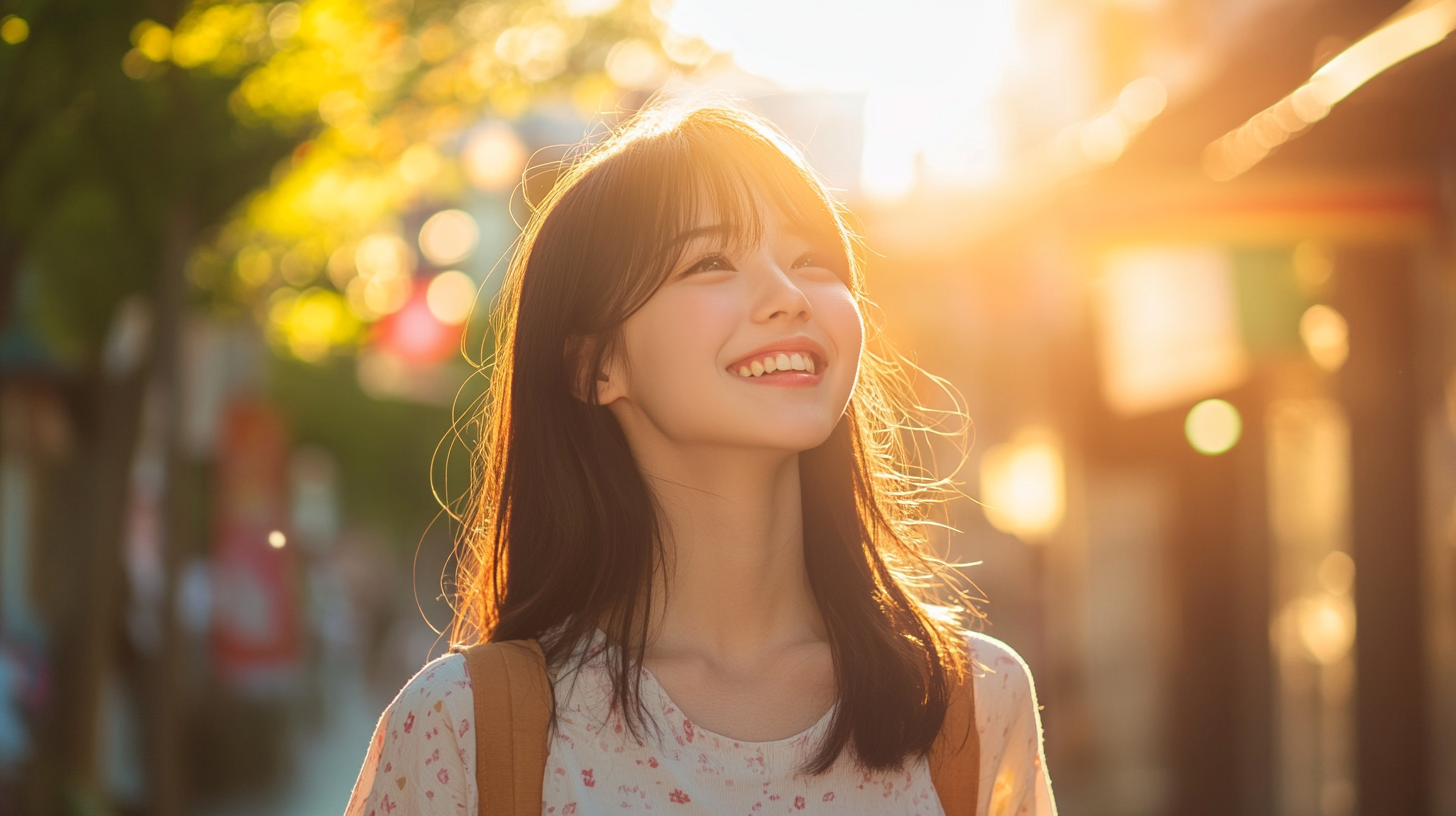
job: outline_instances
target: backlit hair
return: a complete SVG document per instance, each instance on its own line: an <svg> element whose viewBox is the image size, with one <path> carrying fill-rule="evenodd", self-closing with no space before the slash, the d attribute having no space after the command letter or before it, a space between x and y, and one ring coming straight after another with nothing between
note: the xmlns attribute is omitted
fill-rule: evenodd
<svg viewBox="0 0 1456 816"><path fill-rule="evenodd" d="M606 407L572 396L572 371L599 371L624 322L648 301L681 259L681 236L709 209L741 246L756 246L765 216L776 215L796 230L836 246L847 285L864 306L861 253L841 207L792 146L766 123L731 106L645 110L570 164L530 218L506 278L494 320L498 340L490 387L479 421L473 490L459 549L454 641L541 639L551 664L561 666L601 629L606 634L615 698L635 734L642 724L639 684L657 571L666 563L654 498L613 415ZM846 749L865 768L886 769L927 753L944 720L950 691L965 669L965 633L950 617L935 614L930 595L943 565L926 550L926 511L943 487L908 460L901 432L909 412L907 377L895 358L865 350L850 405L826 442L800 455L805 565L833 655L838 702L825 737L806 767L811 773L827 770ZM570 361L566 349L583 349L590 359Z"/></svg>

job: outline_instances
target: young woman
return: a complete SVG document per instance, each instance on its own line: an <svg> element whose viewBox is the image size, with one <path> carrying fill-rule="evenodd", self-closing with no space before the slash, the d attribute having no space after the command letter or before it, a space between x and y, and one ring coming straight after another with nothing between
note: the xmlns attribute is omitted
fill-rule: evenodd
<svg viewBox="0 0 1456 816"><path fill-rule="evenodd" d="M1032 680L1023 662L1005 644L960 628L928 594L941 565L926 554L921 529L931 484L903 459L899 370L865 348L860 260L840 207L790 146L767 125L733 108L698 108L644 112L572 165L527 226L499 307L497 356L478 458L479 485L463 536L456 641L538 641L554 699L541 790L542 814L601 814L622 812L940 814L943 807L927 761L961 689L971 696L980 754L976 767L945 771L971 775L977 814L1053 814ZM455 653L428 664L397 696L379 723L347 815L479 814L474 697L466 657Z"/></svg>

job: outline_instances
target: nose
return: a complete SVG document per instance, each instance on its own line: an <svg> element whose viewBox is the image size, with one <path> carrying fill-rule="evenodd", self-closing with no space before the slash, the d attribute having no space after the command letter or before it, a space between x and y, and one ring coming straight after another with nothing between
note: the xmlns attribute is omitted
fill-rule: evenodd
<svg viewBox="0 0 1456 816"><path fill-rule="evenodd" d="M813 309L806 295L780 265L771 257L763 257L756 266L753 317L754 322L796 322L809 320Z"/></svg>

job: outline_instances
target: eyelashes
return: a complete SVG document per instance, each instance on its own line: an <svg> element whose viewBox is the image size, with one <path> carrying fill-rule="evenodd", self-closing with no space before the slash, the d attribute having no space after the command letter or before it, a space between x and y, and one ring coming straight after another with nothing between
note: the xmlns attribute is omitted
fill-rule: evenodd
<svg viewBox="0 0 1456 816"><path fill-rule="evenodd" d="M734 271L734 267L724 255L715 253L702 258L686 270L683 274L688 275L700 272L715 271Z"/></svg>
<svg viewBox="0 0 1456 816"><path fill-rule="evenodd" d="M686 276L702 272L725 271L736 271L736 268L726 256L720 253L712 253L699 260L686 269L681 275ZM790 265L790 269L798 269L819 267L830 271L838 275L841 264L836 263L826 257L823 253L815 252L807 252L802 254Z"/></svg>

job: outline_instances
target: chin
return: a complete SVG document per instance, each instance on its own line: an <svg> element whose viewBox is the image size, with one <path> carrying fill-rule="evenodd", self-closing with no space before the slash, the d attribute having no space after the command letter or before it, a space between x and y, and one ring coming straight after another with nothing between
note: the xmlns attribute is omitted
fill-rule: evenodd
<svg viewBox="0 0 1456 816"><path fill-rule="evenodd" d="M798 453L816 448L829 438L835 424L818 422L811 425L781 427L770 433L748 433L743 435L737 443L747 448L760 448L791 453Z"/></svg>

